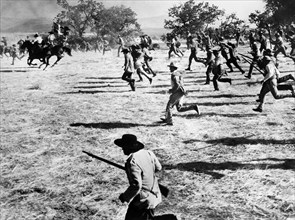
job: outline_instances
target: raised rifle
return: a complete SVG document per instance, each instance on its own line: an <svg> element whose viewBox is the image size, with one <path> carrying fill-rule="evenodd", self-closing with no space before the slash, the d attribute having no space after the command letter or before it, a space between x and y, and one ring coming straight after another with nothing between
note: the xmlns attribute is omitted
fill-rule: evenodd
<svg viewBox="0 0 295 220"><path fill-rule="evenodd" d="M103 158L95 155L89 152L87 152L83 150L82 152L94 158L109 164L120 169L125 170L125 167L121 165L116 163ZM165 197L167 197L169 193L169 189L167 187L160 184L159 183L159 187L161 194ZM154 194L154 192L149 189L145 188L141 188L148 191L149 191Z"/></svg>

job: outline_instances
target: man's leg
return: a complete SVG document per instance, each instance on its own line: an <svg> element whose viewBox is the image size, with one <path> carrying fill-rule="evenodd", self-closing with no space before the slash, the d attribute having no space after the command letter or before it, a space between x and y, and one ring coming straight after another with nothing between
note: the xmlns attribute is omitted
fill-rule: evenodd
<svg viewBox="0 0 295 220"><path fill-rule="evenodd" d="M259 95L259 99L256 101L259 101L259 106L258 104L257 108L253 109L254 111L261 112L263 111L263 107L266 94L270 91L269 88L268 83L270 82L264 82L260 91Z"/></svg>
<svg viewBox="0 0 295 220"><path fill-rule="evenodd" d="M241 73L244 74L245 72L239 65L236 59L237 58L233 59L233 63L236 68L238 68Z"/></svg>
<svg viewBox="0 0 295 220"><path fill-rule="evenodd" d="M219 74L218 76L217 74L213 76L213 81L212 79L214 88L217 92L219 90L218 85L217 79L219 78Z"/></svg>
<svg viewBox="0 0 295 220"><path fill-rule="evenodd" d="M206 75L206 83L204 84L210 84L210 74L212 71L212 66L210 63L208 67L207 66Z"/></svg>
<svg viewBox="0 0 295 220"><path fill-rule="evenodd" d="M144 70L142 66L141 67L137 69L138 73L138 75L142 75L140 74L144 75L149 81L151 85L152 82L152 78L148 76L148 75ZM142 77L141 80L142 82Z"/></svg>
<svg viewBox="0 0 295 220"><path fill-rule="evenodd" d="M277 85L277 81L278 80L274 79L273 80L272 79L268 85L270 91L275 99L282 99L290 97L294 97L294 94L279 94L278 91Z"/></svg>
<svg viewBox="0 0 295 220"><path fill-rule="evenodd" d="M177 111L180 112L184 112L192 110L195 110L199 116L199 113L200 115L199 109L197 104L191 105L184 105L183 102L185 95L183 95L180 99L178 103L176 105Z"/></svg>
<svg viewBox="0 0 295 220"><path fill-rule="evenodd" d="M189 57L189 61L188 68L184 70L186 70L190 71L191 69L191 65L193 57L193 56L192 52Z"/></svg>
<svg viewBox="0 0 295 220"><path fill-rule="evenodd" d="M229 58L226 62L226 64L230 70L230 72L233 72L233 69L231 65L231 60Z"/></svg>
<svg viewBox="0 0 295 220"><path fill-rule="evenodd" d="M174 93L170 95L169 100L166 107L165 118L166 123L170 125L173 125L172 116L172 110L175 105L179 103L179 101L184 94L183 93L180 89L178 90Z"/></svg>
<svg viewBox="0 0 295 220"><path fill-rule="evenodd" d="M219 76L217 80L220 82L229 82L227 83L232 84L232 80L229 78L222 78L222 74L221 76Z"/></svg>
<svg viewBox="0 0 295 220"><path fill-rule="evenodd" d="M128 208L125 216L125 220L153 220L154 218L154 210L152 209L139 209L135 207L129 206Z"/></svg>

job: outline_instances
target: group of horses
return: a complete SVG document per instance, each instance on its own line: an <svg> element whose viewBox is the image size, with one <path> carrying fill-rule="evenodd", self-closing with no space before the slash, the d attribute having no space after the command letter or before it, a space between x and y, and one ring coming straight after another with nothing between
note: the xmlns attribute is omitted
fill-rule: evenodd
<svg viewBox="0 0 295 220"><path fill-rule="evenodd" d="M70 48L62 44L54 45L50 45L38 46L32 42L28 40L26 40L19 46L20 50L27 50L28 52L28 56L27 63L29 66L34 65L38 65L31 62L36 59L42 62L41 63L39 67L40 69L42 65L45 65L44 70L49 66L49 61L52 56L56 56L57 58L55 62L52 66L52 67L57 64L60 59L64 56L64 52L65 52L70 56L72 56Z"/></svg>
<svg viewBox="0 0 295 220"><path fill-rule="evenodd" d="M56 56L57 58L55 62L52 66L52 67L58 63L64 56L64 52L68 54L70 56L72 56L71 52L71 48L67 47L62 44L54 45L50 45L46 44L38 46L31 41L29 40L19 40L17 43L18 47L18 51L19 57L23 57L26 53L28 54L27 63L29 66L38 64L34 63L33 64L33 60L38 60L42 63L39 66L40 69L44 64L45 66L43 70L45 70L49 65L49 61L52 56ZM0 45L0 54L3 59L4 56L9 57L13 57L13 50L14 50L13 46L10 46Z"/></svg>

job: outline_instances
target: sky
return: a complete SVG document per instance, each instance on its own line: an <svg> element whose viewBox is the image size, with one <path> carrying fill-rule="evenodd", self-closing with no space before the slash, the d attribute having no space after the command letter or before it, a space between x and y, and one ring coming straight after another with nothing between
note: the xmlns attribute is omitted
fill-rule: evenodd
<svg viewBox="0 0 295 220"><path fill-rule="evenodd" d="M3 19L7 18L18 19L40 18L45 17L52 19L56 16L61 9L56 3L56 0L1 0L1 13L0 18ZM130 8L137 13L137 18L144 18L160 16L168 16L168 9L176 5L186 2L188 0L132 0L134 1L126 0L101 0L105 6L121 5L122 4ZM263 11L265 4L262 0L209 0L208 3L216 5L220 9L224 9L227 14L236 13L240 19L247 20L250 13L256 10ZM78 0L66 0L71 4L75 4ZM197 3L204 1L195 1Z"/></svg>

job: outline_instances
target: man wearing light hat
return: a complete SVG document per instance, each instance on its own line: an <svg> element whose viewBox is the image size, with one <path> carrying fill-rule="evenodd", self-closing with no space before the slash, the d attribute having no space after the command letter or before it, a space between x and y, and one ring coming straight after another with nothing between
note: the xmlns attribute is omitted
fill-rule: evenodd
<svg viewBox="0 0 295 220"><path fill-rule="evenodd" d="M169 100L166 107L165 118L160 118L168 125L173 125L172 118L172 110L175 105L176 107L178 112L183 112L191 110L195 110L199 116L200 113L198 107L196 104L192 105L183 105L183 100L187 93L186 92L183 86L183 77L181 72L177 71L175 71L179 68L172 62L167 66L170 68L171 76L171 83L172 89L168 90L173 94L170 95Z"/></svg>
<svg viewBox="0 0 295 220"><path fill-rule="evenodd" d="M162 166L153 152L149 150L145 150L143 144L137 140L136 136L132 134L124 134L121 139L117 139L113 142L118 146L121 147L125 155L129 156L126 161L125 166L127 177L129 182L129 186L124 193L119 196L120 201L129 203L128 209L124 220L150 220L154 219L154 210L159 203L161 203L162 199L157 178L155 174L156 172L161 170Z"/></svg>

